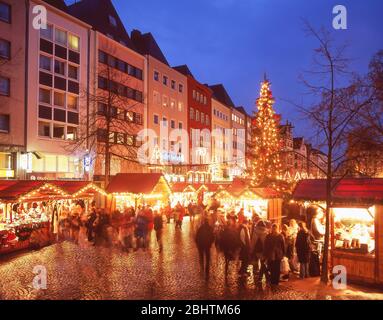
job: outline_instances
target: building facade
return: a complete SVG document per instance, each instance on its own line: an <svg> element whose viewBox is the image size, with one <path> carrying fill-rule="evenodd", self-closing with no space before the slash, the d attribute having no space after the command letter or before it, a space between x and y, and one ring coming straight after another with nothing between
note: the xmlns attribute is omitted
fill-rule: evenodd
<svg viewBox="0 0 383 320"><path fill-rule="evenodd" d="M189 163L191 166L198 165L205 165L209 164L211 157L211 137L212 123L211 125L212 111L212 91L206 86L197 81L186 65L175 67L173 68L187 77L188 113L188 125L187 125L189 136Z"/></svg>
<svg viewBox="0 0 383 320"><path fill-rule="evenodd" d="M90 88L90 111L88 115L88 124L93 134L89 134L88 145L93 146L89 151L92 155L93 163L92 168L93 179L100 181L105 180L105 176L114 175L118 173L137 172L144 172L145 168L138 160L137 153L143 141L139 138L139 134L144 128L144 115L145 87L144 78L145 58L137 52L122 22L110 0L96 1L84 0L69 6L69 12L92 26L93 30L90 42L92 50L90 56L90 72L94 79ZM109 169L106 164L110 163Z"/></svg>
<svg viewBox="0 0 383 320"><path fill-rule="evenodd" d="M0 2L0 179L9 178L22 178L22 173L18 168L26 148L26 98L25 65L26 67L26 44L25 33L27 20L26 19L26 2L20 1L5 0Z"/></svg>
<svg viewBox="0 0 383 320"><path fill-rule="evenodd" d="M224 181L230 179L229 171L230 169L231 152L233 151L232 143L231 116L231 109L234 105L226 90L222 84L209 86L209 88L213 91L212 104L212 163L211 167L212 175L212 179L218 181Z"/></svg>
<svg viewBox="0 0 383 320"><path fill-rule="evenodd" d="M187 129L188 117L187 108L188 104L187 77L171 67L151 33L142 34L139 30L134 30L131 34L131 38L135 46L140 53L145 56L146 99L145 120L145 128L151 131L150 138L150 150L155 151L151 153L149 164L152 170L159 170L167 175L173 177L169 180L177 180L179 176L184 173L184 165L188 163L189 156L189 152L187 136Z"/></svg>
<svg viewBox="0 0 383 320"><path fill-rule="evenodd" d="M230 172L229 174L232 179L236 177L241 176L245 173L246 167L245 152L246 154L246 118L247 114L242 107L233 107L231 114L232 125L233 139L233 150L232 154L233 156L229 163L230 163Z"/></svg>
<svg viewBox="0 0 383 320"><path fill-rule="evenodd" d="M89 39L91 31L90 26L57 7L38 0L31 1L28 10L29 22L35 18L34 7L38 5L44 5L47 9L47 28L35 29L30 22L28 30L27 93L27 156L25 168L27 179L81 179L85 176L82 164L83 156L83 151L72 148L72 143L77 139L81 118L86 117L88 102L83 93L87 88L90 80L89 68Z"/></svg>

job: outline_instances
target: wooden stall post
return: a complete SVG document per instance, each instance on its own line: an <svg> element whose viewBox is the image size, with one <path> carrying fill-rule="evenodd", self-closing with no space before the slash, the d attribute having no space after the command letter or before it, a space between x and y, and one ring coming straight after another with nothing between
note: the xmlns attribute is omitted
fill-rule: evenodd
<svg viewBox="0 0 383 320"><path fill-rule="evenodd" d="M375 236L376 242L375 241L376 260L377 282L381 284L383 284L383 205L376 205L375 218L375 232L376 232Z"/></svg>
<svg viewBox="0 0 383 320"><path fill-rule="evenodd" d="M269 199L268 202L268 219L272 221L273 223L277 223L280 227L282 223L282 204L283 200L281 199Z"/></svg>

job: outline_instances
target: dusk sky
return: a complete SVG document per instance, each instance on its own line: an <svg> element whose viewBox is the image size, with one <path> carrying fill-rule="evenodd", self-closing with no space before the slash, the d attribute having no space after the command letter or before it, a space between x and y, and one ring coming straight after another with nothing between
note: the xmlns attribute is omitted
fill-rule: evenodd
<svg viewBox="0 0 383 320"><path fill-rule="evenodd" d="M344 0L340 1L324 0L309 1L305 0L195 0L191 1L169 0L114 0L117 9L128 31L136 28L144 32L152 32L171 65L187 64L199 82L212 84L223 83L236 105L243 105L250 113L254 108L254 103L258 95L264 72L268 74L276 100L275 109L282 114L284 120L288 119L295 124L295 135L309 135L307 124L297 110L282 99L287 99L310 104L310 97L303 94L304 89L298 82L299 73L310 67L313 51L317 44L312 38L306 38L301 17L306 19L315 27L323 26L333 31L335 38L339 44L349 43L348 57L354 59L350 69L365 74L370 59L374 53L383 48L383 0L360 1L356 0ZM348 29L335 31L332 27L332 8L339 3L345 5L348 11Z"/></svg>

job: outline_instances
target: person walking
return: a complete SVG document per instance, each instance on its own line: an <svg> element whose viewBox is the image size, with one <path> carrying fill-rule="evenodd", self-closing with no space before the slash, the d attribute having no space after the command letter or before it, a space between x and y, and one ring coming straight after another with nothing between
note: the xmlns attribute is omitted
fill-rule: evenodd
<svg viewBox="0 0 383 320"><path fill-rule="evenodd" d="M271 285L278 285L280 280L281 262L285 254L285 245L283 236L279 233L277 224L273 224L271 228L271 233L266 236L264 246L264 255L267 261L268 268L270 273L270 281Z"/></svg>
<svg viewBox="0 0 383 320"><path fill-rule="evenodd" d="M143 210L140 210L136 219L135 238L136 236L136 246L135 251L137 251L141 246L145 252L146 247L147 233L148 227L148 223L147 219Z"/></svg>
<svg viewBox="0 0 383 320"><path fill-rule="evenodd" d="M240 241L235 219L229 219L223 230L220 235L219 240L219 247L223 252L225 259L225 276L227 276L230 261L234 261L237 257L240 249Z"/></svg>
<svg viewBox="0 0 383 320"><path fill-rule="evenodd" d="M214 241L214 232L207 219L204 219L202 224L198 229L196 235L196 242L199 253L201 271L205 273L206 280L209 278L210 264L210 253L211 247Z"/></svg>
<svg viewBox="0 0 383 320"><path fill-rule="evenodd" d="M241 266L238 272L240 276L244 276L247 275L247 271L249 263L250 247L250 234L248 224L248 220L244 220L242 224L241 224L239 228L240 248L240 254Z"/></svg>
<svg viewBox="0 0 383 320"><path fill-rule="evenodd" d="M250 254L251 260L253 267L253 275L255 280L257 273L258 275L258 282L262 281L264 276L268 277L267 269L263 253L264 251L264 245L265 241L268 231L266 224L263 220L259 220L255 226L251 235Z"/></svg>
<svg viewBox="0 0 383 320"><path fill-rule="evenodd" d="M308 278L309 276L309 262L311 250L311 245L310 234L304 222L300 222L299 225L299 229L296 240L295 245L297 253L299 264L300 262L300 277L301 279Z"/></svg>
<svg viewBox="0 0 383 320"><path fill-rule="evenodd" d="M163 222L163 218L161 213L159 212L155 212L154 223L154 228L156 236L157 243L159 248L159 252L162 252L163 246L162 240Z"/></svg>

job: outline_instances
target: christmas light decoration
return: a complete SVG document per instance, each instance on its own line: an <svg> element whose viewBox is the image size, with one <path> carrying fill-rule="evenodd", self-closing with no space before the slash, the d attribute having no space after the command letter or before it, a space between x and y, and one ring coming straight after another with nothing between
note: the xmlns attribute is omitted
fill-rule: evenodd
<svg viewBox="0 0 383 320"><path fill-rule="evenodd" d="M248 171L248 176L251 180L252 186L258 186L267 182L274 184L281 177L281 164L279 155L280 147L279 131L277 126L277 122L275 116L275 112L273 109L274 100L270 86L270 81L265 78L261 85L260 96L257 100L257 110L254 114L254 120L252 124L251 136L250 155L251 162Z"/></svg>

